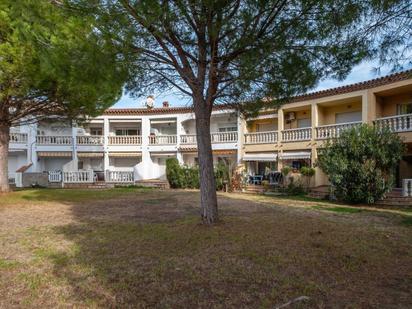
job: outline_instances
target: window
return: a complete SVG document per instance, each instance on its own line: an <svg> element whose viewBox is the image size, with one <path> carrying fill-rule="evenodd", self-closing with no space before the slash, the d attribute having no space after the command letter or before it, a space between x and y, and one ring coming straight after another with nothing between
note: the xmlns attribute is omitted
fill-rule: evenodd
<svg viewBox="0 0 412 309"><path fill-rule="evenodd" d="M231 126L229 127L220 127L218 128L218 132L236 132L237 130L237 126Z"/></svg>
<svg viewBox="0 0 412 309"><path fill-rule="evenodd" d="M300 128L306 128L311 127L311 120L310 118L306 118L304 119L298 119L297 122L297 127Z"/></svg>
<svg viewBox="0 0 412 309"><path fill-rule="evenodd" d="M116 129L115 131L115 135L118 136L129 136L134 135L132 136L140 135L140 130L136 129Z"/></svg>
<svg viewBox="0 0 412 309"><path fill-rule="evenodd" d="M78 161L78 170L82 170L84 166L83 161Z"/></svg>
<svg viewBox="0 0 412 309"><path fill-rule="evenodd" d="M355 111L357 112L353 112L337 113L335 116L335 123L338 124L363 121L362 120L362 112L360 111Z"/></svg>
<svg viewBox="0 0 412 309"><path fill-rule="evenodd" d="M397 107L397 114L400 115L407 114L411 114L412 112L412 103L408 103L406 104L398 104Z"/></svg>
<svg viewBox="0 0 412 309"><path fill-rule="evenodd" d="M99 136L103 135L102 132L102 128L90 128L90 134L93 135Z"/></svg>

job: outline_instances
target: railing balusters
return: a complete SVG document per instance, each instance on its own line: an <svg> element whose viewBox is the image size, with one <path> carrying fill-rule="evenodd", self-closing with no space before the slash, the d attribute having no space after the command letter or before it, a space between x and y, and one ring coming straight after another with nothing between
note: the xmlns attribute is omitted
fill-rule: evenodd
<svg viewBox="0 0 412 309"><path fill-rule="evenodd" d="M342 132L353 127L361 125L361 122L351 122L349 123L337 124L321 126L316 127L316 138L319 139L338 138Z"/></svg>
<svg viewBox="0 0 412 309"><path fill-rule="evenodd" d="M282 141L288 142L295 141L301 141L310 140L312 135L312 129L313 128L310 127L306 128L288 129L282 131Z"/></svg>
<svg viewBox="0 0 412 309"><path fill-rule="evenodd" d="M378 118L378 119L374 121L374 125L379 129L382 130L383 128L387 128L392 132L403 132L412 131L412 114L403 114L405 115L400 115L388 117Z"/></svg>

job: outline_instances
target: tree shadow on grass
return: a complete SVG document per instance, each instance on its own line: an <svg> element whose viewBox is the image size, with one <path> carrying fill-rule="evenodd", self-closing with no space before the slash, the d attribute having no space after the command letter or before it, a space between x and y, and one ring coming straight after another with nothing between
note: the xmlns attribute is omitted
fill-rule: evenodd
<svg viewBox="0 0 412 309"><path fill-rule="evenodd" d="M221 198L221 213L225 220L213 227L206 227L199 224L198 211L198 192L157 191L134 197L120 197L114 200L91 203L71 203L71 212L76 219L74 223L55 227L53 232L71 243L67 250L51 252L48 256L54 265L54 275L72 287L67 299L70 304L109 307L207 308L214 307L272 307L303 295L311 297L311 301L297 304L294 308L312 308L316 306L341 306L347 301L333 298L331 294L350 296L353 304L374 305L374 295L383 291L372 292L375 283L367 283L376 275L369 272L384 269L377 256L383 247L378 241L375 246L370 246L370 238L352 240L357 231L346 231L327 222L298 213L293 218L287 213L254 205L255 211L250 211L251 202ZM403 286L398 284L396 298L403 293L412 283L407 281ZM344 291L332 292L336 286L344 287ZM356 289L361 287L365 290L361 294ZM364 251L367 246L370 252Z"/></svg>

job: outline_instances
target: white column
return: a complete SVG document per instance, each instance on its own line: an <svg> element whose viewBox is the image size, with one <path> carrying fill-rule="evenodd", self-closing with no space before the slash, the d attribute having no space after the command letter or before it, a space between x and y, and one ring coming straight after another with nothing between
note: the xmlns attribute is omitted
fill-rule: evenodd
<svg viewBox="0 0 412 309"><path fill-rule="evenodd" d="M72 125L72 159L75 161L77 161L78 158L77 153L77 129L78 129L76 124L74 122Z"/></svg>
<svg viewBox="0 0 412 309"><path fill-rule="evenodd" d="M28 133L27 145L28 149L27 150L27 162L32 164L31 170L34 171L38 171L38 159L36 146L37 128L37 123L35 123L28 125L27 135Z"/></svg>
<svg viewBox="0 0 412 309"><path fill-rule="evenodd" d="M238 133L237 150L237 164L241 164L243 156L243 147L244 137L245 129L244 131L245 125L245 121L241 115L239 111L237 111L237 129Z"/></svg>
<svg viewBox="0 0 412 309"><path fill-rule="evenodd" d="M368 99L367 92L365 92L362 96L362 123L367 123L369 122L368 115L369 117L369 112Z"/></svg>
<svg viewBox="0 0 412 309"><path fill-rule="evenodd" d="M147 179L151 178L153 165L152 162L149 149L150 148L149 144L150 126L150 120L147 116L143 116L141 125L142 127L142 161L138 168L137 172L139 176L138 178L143 179Z"/></svg>
<svg viewBox="0 0 412 309"><path fill-rule="evenodd" d="M176 122L177 146L177 150L176 157L179 162L179 164L183 165L184 164L183 155L179 150L180 148L180 135L185 134L184 128L182 124L183 119L182 119L181 115L178 115L176 118Z"/></svg>
<svg viewBox="0 0 412 309"><path fill-rule="evenodd" d="M110 129L110 123L108 117L104 117L103 122L103 149L104 153L103 162L104 171L106 172L109 168L110 163L109 160L108 142Z"/></svg>

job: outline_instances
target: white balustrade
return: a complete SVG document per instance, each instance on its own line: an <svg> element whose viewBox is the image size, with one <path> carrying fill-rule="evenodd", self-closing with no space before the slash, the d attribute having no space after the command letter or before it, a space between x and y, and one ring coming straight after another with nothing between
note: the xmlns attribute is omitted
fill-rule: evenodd
<svg viewBox="0 0 412 309"><path fill-rule="evenodd" d="M140 145L142 142L142 137L140 136L131 135L127 136L109 136L109 144L112 145Z"/></svg>
<svg viewBox="0 0 412 309"><path fill-rule="evenodd" d="M374 121L374 125L379 129L387 128L392 132L403 132L412 131L412 114L403 114L405 115L400 115L388 117L380 118Z"/></svg>
<svg viewBox="0 0 412 309"><path fill-rule="evenodd" d="M338 138L340 135L342 131L350 129L354 127L362 125L361 124L360 120L359 122L351 122L339 124L327 125L320 126L316 127L316 137L317 139L321 139Z"/></svg>
<svg viewBox="0 0 412 309"><path fill-rule="evenodd" d="M154 145L165 145L176 144L177 142L177 135L153 135L149 136L149 144Z"/></svg>
<svg viewBox="0 0 412 309"><path fill-rule="evenodd" d="M80 145L103 145L104 137L100 135L85 135L83 136L77 136L77 144Z"/></svg>
<svg viewBox="0 0 412 309"><path fill-rule="evenodd" d="M282 141L288 142L299 141L303 141L310 140L312 136L312 129L313 128L310 127L306 128L288 129L282 131Z"/></svg>
<svg viewBox="0 0 412 309"><path fill-rule="evenodd" d="M71 145L72 143L72 136L45 136L41 135L36 137L36 143L42 145Z"/></svg>
<svg viewBox="0 0 412 309"><path fill-rule="evenodd" d="M273 143L277 141L278 137L278 133L275 131L268 131L266 132L247 133L243 136L245 136L245 144L264 144Z"/></svg>
<svg viewBox="0 0 412 309"><path fill-rule="evenodd" d="M402 184L402 196L407 197L412 197L412 179L403 179Z"/></svg>
<svg viewBox="0 0 412 309"><path fill-rule="evenodd" d="M236 132L220 132L216 133L211 133L211 142L214 143L233 143L238 141L238 133Z"/></svg>
<svg viewBox="0 0 412 309"><path fill-rule="evenodd" d="M197 144L197 136L195 134L191 134L189 135L180 135L180 143L183 144Z"/></svg>
<svg viewBox="0 0 412 309"><path fill-rule="evenodd" d="M60 171L49 171L48 174L48 181L52 183L60 183L62 180L62 172Z"/></svg>
<svg viewBox="0 0 412 309"><path fill-rule="evenodd" d="M90 170L86 171L73 171L63 172L62 174L62 178L64 183L93 183L94 181L94 174L93 170Z"/></svg>
<svg viewBox="0 0 412 309"><path fill-rule="evenodd" d="M132 171L107 171L106 174L106 180L107 182L120 183L133 183L134 181L134 172Z"/></svg>
<svg viewBox="0 0 412 309"><path fill-rule="evenodd" d="M10 143L27 143L27 134L25 133L10 133Z"/></svg>

